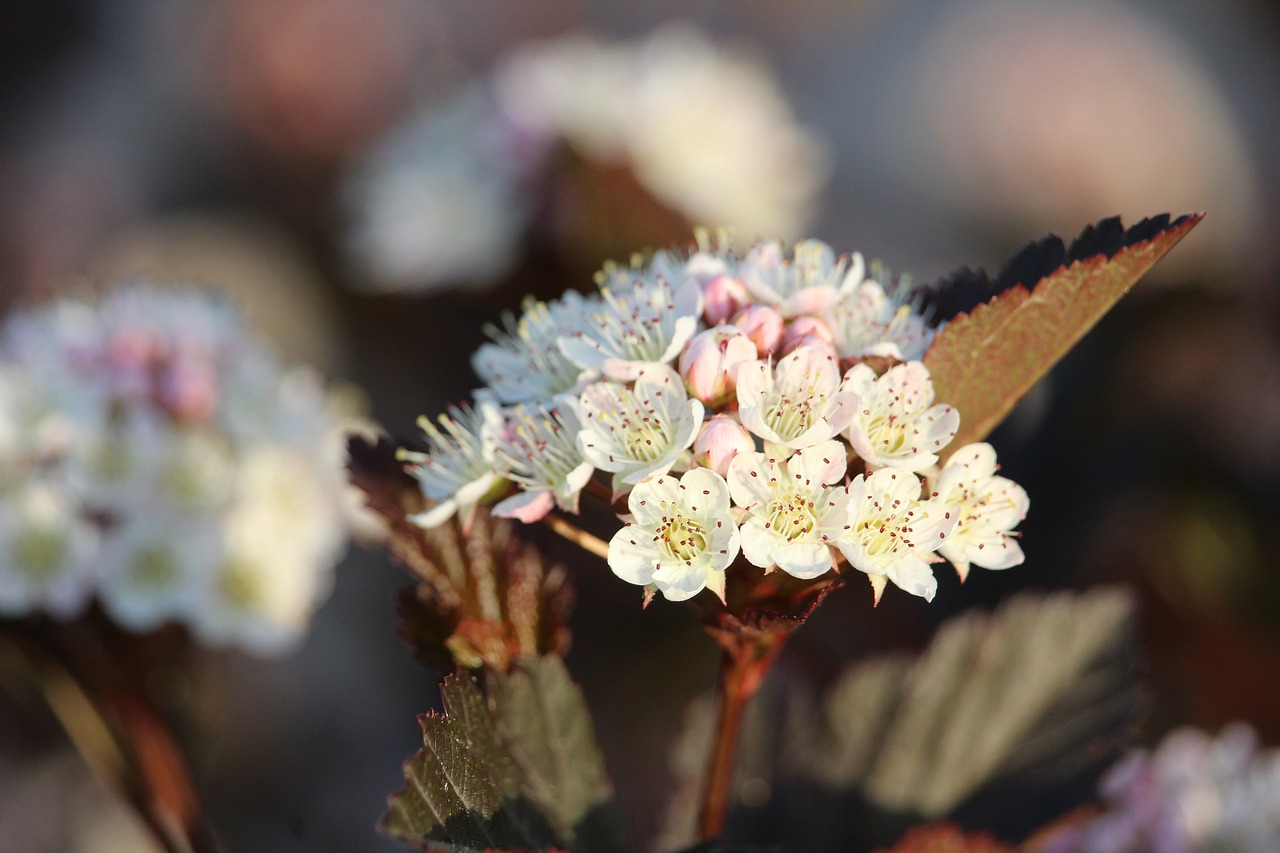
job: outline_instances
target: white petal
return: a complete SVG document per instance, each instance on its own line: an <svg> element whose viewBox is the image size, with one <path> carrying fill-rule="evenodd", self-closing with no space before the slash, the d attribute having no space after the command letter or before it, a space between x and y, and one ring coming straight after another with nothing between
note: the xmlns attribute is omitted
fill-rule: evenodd
<svg viewBox="0 0 1280 853"><path fill-rule="evenodd" d="M937 581L928 565L915 556L905 556L887 566L886 574L897 586L907 592L924 598L928 601L932 601L936 593Z"/></svg>
<svg viewBox="0 0 1280 853"><path fill-rule="evenodd" d="M843 443L833 440L827 440L795 452L786 463L791 478L814 488L838 485L843 479L847 470L846 451Z"/></svg>
<svg viewBox="0 0 1280 853"><path fill-rule="evenodd" d="M774 565L771 552L779 537L764 527L765 522L757 516L752 516L743 523L740 529L740 539L743 556L752 564L758 567L767 568Z"/></svg>
<svg viewBox="0 0 1280 853"><path fill-rule="evenodd" d="M768 483L773 474L773 466L769 462L769 457L762 453L740 453L730 463L727 480L730 492L734 503L743 508L749 508L755 505L766 505L773 497Z"/></svg>
<svg viewBox="0 0 1280 853"><path fill-rule="evenodd" d="M410 521L419 526L428 529L436 527L448 520L457 512L459 505L457 501L452 499L447 499L431 508L408 517Z"/></svg>
<svg viewBox="0 0 1280 853"><path fill-rule="evenodd" d="M681 477L680 482L684 489L684 503L702 517L723 519L727 517L730 502L728 485L725 480L713 471L705 468L692 468Z"/></svg>
<svg viewBox="0 0 1280 853"><path fill-rule="evenodd" d="M624 581L639 585L644 585L650 583L658 566L658 554L651 544L651 534L636 525L627 525L617 531L610 541L607 562L613 572Z"/></svg>
<svg viewBox="0 0 1280 853"><path fill-rule="evenodd" d="M831 551L827 545L820 543L789 543L784 545L776 545L772 550L772 556L778 567L794 577L801 579L816 578L831 569L833 565Z"/></svg>

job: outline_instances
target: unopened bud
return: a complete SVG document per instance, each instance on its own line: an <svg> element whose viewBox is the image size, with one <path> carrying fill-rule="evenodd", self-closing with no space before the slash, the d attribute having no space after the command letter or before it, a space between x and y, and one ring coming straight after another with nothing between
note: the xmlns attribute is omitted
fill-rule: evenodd
<svg viewBox="0 0 1280 853"><path fill-rule="evenodd" d="M708 420L702 428L693 445L695 460L698 464L726 477L729 465L739 453L755 452L755 444L749 432L731 415L717 415Z"/></svg>
<svg viewBox="0 0 1280 853"><path fill-rule="evenodd" d="M832 331L822 320L811 316L801 316L791 321L786 327L781 344L781 352L785 355L803 345L815 346L838 359Z"/></svg>
<svg viewBox="0 0 1280 853"><path fill-rule="evenodd" d="M686 347L679 361L679 371L691 395L712 406L721 404L735 396L737 373L740 365L758 359L756 345L735 326L725 325L709 329L695 336Z"/></svg>
<svg viewBox="0 0 1280 853"><path fill-rule="evenodd" d="M717 325L727 321L751 302L751 297L744 284L738 279L722 274L708 280L703 286L704 316L708 325Z"/></svg>
<svg viewBox="0 0 1280 853"><path fill-rule="evenodd" d="M780 346L784 328L783 318L777 310L767 306L755 304L747 307L737 314L732 322L755 344L760 358L774 354Z"/></svg>

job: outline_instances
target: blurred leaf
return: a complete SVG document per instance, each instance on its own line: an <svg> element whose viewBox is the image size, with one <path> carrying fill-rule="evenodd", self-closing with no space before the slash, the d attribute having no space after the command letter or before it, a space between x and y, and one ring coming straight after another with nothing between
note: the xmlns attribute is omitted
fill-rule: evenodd
<svg viewBox="0 0 1280 853"><path fill-rule="evenodd" d="M468 530L456 519L426 531L408 519L427 505L416 482L395 459L395 444L384 436L373 442L354 434L349 443L351 481L364 491L369 507L384 518L390 531L386 544L391 555L419 581L418 586L402 593L398 601L401 634L422 663L449 669L456 665L506 670L517 658L564 653L570 643L567 622L573 594L561 567L547 565L536 548L517 540L511 523L494 520L486 508L477 511Z"/></svg>
<svg viewBox="0 0 1280 853"><path fill-rule="evenodd" d="M557 657L523 660L508 674L491 675L491 705L487 703L474 677L465 674L447 678L442 690L446 712L419 717L425 746L405 765L406 787L391 796L379 829L397 840L425 847L470 851L570 849L586 853L623 850L621 825L583 698Z"/></svg>
<svg viewBox="0 0 1280 853"><path fill-rule="evenodd" d="M887 659L856 666L838 682L826 699L823 723L817 734L794 744L805 774L835 788L855 788L881 807L937 819L977 800L995 798L1007 804L1011 796L1021 796L1106 767L1123 749L1137 702L1134 653L1133 605L1128 594L1113 589L1085 593L1015 597L991 615L969 614L947 622L918 660Z"/></svg>
<svg viewBox="0 0 1280 853"><path fill-rule="evenodd" d="M1015 848L1006 845L987 833L966 834L952 824L937 824L913 829L907 833L890 849L881 853L1016 853Z"/></svg>
<svg viewBox="0 0 1280 853"><path fill-rule="evenodd" d="M1086 229L1068 249L1058 237L1048 237L1029 245L1012 259L994 280L985 273L962 270L935 288L924 300L945 316L960 310L937 335L923 358L932 375L938 399L956 407L963 416L952 448L985 438L1006 416L1014 406L1165 253L1204 217L1195 213L1170 222L1167 216L1144 221L1125 232L1117 219L1105 220Z"/></svg>

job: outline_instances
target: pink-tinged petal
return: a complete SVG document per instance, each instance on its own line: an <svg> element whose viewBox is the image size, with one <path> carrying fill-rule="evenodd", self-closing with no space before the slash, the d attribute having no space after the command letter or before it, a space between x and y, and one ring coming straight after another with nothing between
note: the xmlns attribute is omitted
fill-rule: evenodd
<svg viewBox="0 0 1280 853"><path fill-rule="evenodd" d="M801 579L812 579L824 574L834 566L831 550L827 545L819 543L789 543L774 546L771 556L778 567L794 577Z"/></svg>
<svg viewBox="0 0 1280 853"><path fill-rule="evenodd" d="M426 510L408 517L411 522L420 527L428 529L439 526L454 516L459 507L458 501L451 499L447 499L436 505Z"/></svg>
<svg viewBox="0 0 1280 853"><path fill-rule="evenodd" d="M832 399L832 409L825 415L825 420L832 435L841 433L848 427L857 413L861 400L857 395L851 392L841 392L834 395Z"/></svg>
<svg viewBox="0 0 1280 853"><path fill-rule="evenodd" d="M754 452L755 446L750 434L732 415L717 415L706 421L694 442L693 451L698 464L715 471L723 477L727 477L728 467L738 454Z"/></svg>
<svg viewBox="0 0 1280 853"><path fill-rule="evenodd" d="M836 302L839 296L839 291L831 285L819 285L804 288L787 299L783 305L782 313L787 316L820 314L825 311Z"/></svg>
<svg viewBox="0 0 1280 853"><path fill-rule="evenodd" d="M960 426L960 413L953 407L943 404L931 408L925 412L921 422L918 443L927 454L934 455L941 449L950 443Z"/></svg>
<svg viewBox="0 0 1280 853"><path fill-rule="evenodd" d="M651 584L655 572L658 567L658 554L650 542L651 534L632 525L628 525L618 530L610 541L607 559L608 564L615 575L627 582L639 585Z"/></svg>
<svg viewBox="0 0 1280 853"><path fill-rule="evenodd" d="M765 453L742 453L730 463L727 481L733 502L740 507L748 509L756 505L767 505L773 496L769 486L770 479L774 474L774 469Z"/></svg>
<svg viewBox="0 0 1280 853"><path fill-rule="evenodd" d="M742 554L751 564L761 568L769 568L775 564L770 553L778 537L764 527L765 522L757 516L752 516L743 523L740 529L740 538Z"/></svg>
<svg viewBox="0 0 1280 853"><path fill-rule="evenodd" d="M605 378L619 382L629 382L635 379L644 367L651 363L646 361L612 358L606 358L600 369L602 374Z"/></svg>
<svg viewBox="0 0 1280 853"><path fill-rule="evenodd" d="M493 514L500 517L515 518L527 524L539 521L548 514L555 504L555 498L550 490L538 490L536 491L523 491L501 501L494 507Z"/></svg>

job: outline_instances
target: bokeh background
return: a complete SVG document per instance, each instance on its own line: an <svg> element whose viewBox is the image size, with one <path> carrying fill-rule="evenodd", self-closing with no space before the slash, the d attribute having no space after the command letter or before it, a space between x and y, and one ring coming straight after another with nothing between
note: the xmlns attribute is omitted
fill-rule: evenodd
<svg viewBox="0 0 1280 853"><path fill-rule="evenodd" d="M810 234L928 281L964 264L994 268L1020 244L1051 230L1068 237L1102 216L1208 211L1207 219L1037 388L994 437L1006 472L1033 496L1024 536L1027 564L1005 573L976 572L965 586L945 576L933 605L891 591L877 610L859 583L834 595L788 650L780 666L821 684L862 654L920 646L941 619L1022 590L1130 583L1142 599L1149 705L1140 737L1150 742L1173 724L1251 721L1271 746L1280 741L1280 370L1280 7L1263 1L836 0L629 3L366 0L14 0L0 8L0 312L69 289L137 276L220 284L233 292L283 352L365 389L373 416L392 433L409 434L416 416L466 397L476 383L468 362L489 323L524 296L587 288L599 263L640 249L688 243L697 220L678 190L793 123L802 137L773 144L773 160L726 175L718 199L746 186L787 237ZM213 655L193 703L198 783L229 851L373 851L398 849L372 830L405 760L420 744L413 716L435 705L438 674L417 668L395 636L392 595L405 578L380 552L354 549L301 652L280 661ZM641 613L638 594L594 559L549 542L580 584L570 665L584 683L637 850L658 836L670 751L687 703L711 683L716 656L690 611L661 602ZM615 120L649 149L604 155L575 137L549 144L509 132L493 145L492 126L455 107L461 95L493 99L512 55L567 33L642 40L677 23L753 70L658 95L643 108L602 89L595 96L629 114ZM0 701L0 850L147 850L131 819L105 796L50 720L7 698ZM688 120L756 98L760 74L785 108L763 127L744 119L729 136L703 136ZM647 164L694 159L674 191L655 189ZM453 180L452 195L415 194L415 165ZM517 89L517 103L535 121L547 104ZM488 209L464 192L495 181ZM411 128L442 113L456 117L418 133ZM397 192L379 209L378 180Z"/></svg>

